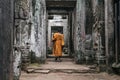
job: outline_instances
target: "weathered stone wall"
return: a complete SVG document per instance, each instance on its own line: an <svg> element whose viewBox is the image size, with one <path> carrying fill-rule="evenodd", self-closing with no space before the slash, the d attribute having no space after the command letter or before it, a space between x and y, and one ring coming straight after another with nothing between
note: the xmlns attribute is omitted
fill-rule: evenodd
<svg viewBox="0 0 120 80"><path fill-rule="evenodd" d="M31 29L30 20L30 16L29 18L30 12L30 5L31 7L30 2L29 0L15 0L15 5L14 3L15 7L15 12L14 10L15 14L15 18L14 33L14 53L13 51L14 60L13 67L14 71L13 69L14 73L14 80L18 80L21 72L21 67L23 67L23 65L24 57L28 56L29 51L27 50L29 50L28 46L30 38L30 27Z"/></svg>
<svg viewBox="0 0 120 80"><path fill-rule="evenodd" d="M111 58L112 56L113 58L114 52L114 20L113 22L114 18L114 14L113 5L113 0L109 0L108 3L108 22L106 26L109 27L107 28L108 30L108 47L109 45L108 51L110 52L108 52ZM106 16L106 15L105 14L105 16ZM107 26L107 25L108 25L109 26ZM111 60L110 61L111 63Z"/></svg>
<svg viewBox="0 0 120 80"><path fill-rule="evenodd" d="M97 1L99 2L95 1L97 2L96 5L96 9L94 5L93 9L93 12L95 9L94 15L93 13L94 17L94 23L93 28L96 23L100 29L100 32L99 33L101 34L101 38L102 42L101 41L102 46L105 46L104 42L105 44L105 39L104 41L105 37L105 12L104 14L105 10L105 5L104 1ZM94 2L92 3L94 4ZM94 32L94 29L93 30Z"/></svg>
<svg viewBox="0 0 120 80"><path fill-rule="evenodd" d="M86 22L87 26L86 24L85 29L86 35L92 35L92 27L94 23L94 17L93 12L94 14L93 10L93 6L96 4L91 3L95 0L85 0L85 5L86 9L85 7L86 11Z"/></svg>
<svg viewBox="0 0 120 80"><path fill-rule="evenodd" d="M35 61L42 62L44 62L46 58L46 10L45 1L43 0L15 0L15 18L14 35L14 64L13 69L14 67L14 75L15 80L17 80L19 77L21 71L21 67L24 71L26 67L31 61L31 57L35 57ZM34 56L33 54L34 52Z"/></svg>
<svg viewBox="0 0 120 80"><path fill-rule="evenodd" d="M105 27L104 23L105 25L104 18L104 14L105 16L104 11L105 11L104 6L104 0L100 1L101 0L94 0L92 1L93 7L92 8L94 20L93 24L94 23L92 27L92 31L93 45L93 49L95 52L95 59L96 59L98 64L100 64L101 59L102 60L105 60Z"/></svg>
<svg viewBox="0 0 120 80"><path fill-rule="evenodd" d="M95 52L93 50L93 42L92 33L92 29L94 22L94 17L93 12L94 14L93 7L95 4L91 3L94 1L92 0L85 0L85 13L86 11L85 15L86 19L85 24L86 22L85 29L85 34L86 32L85 39L85 56L84 54L85 60L86 62L84 63L88 64L92 64L95 60L94 55L95 57Z"/></svg>
<svg viewBox="0 0 120 80"><path fill-rule="evenodd" d="M89 56L92 56L91 59L92 60L96 59L98 62L99 63L100 58L101 60L105 60L105 29L104 14L105 16L104 12L105 8L104 10L104 0L83 0L85 1L80 0L78 2L77 0L76 13L76 17L75 24L76 22L74 33L74 48L76 55L78 59L77 61L81 60L79 59L85 60L89 58ZM96 58L93 57L97 56L96 57ZM95 59L92 59L93 58Z"/></svg>
<svg viewBox="0 0 120 80"><path fill-rule="evenodd" d="M105 32L106 30L105 34L106 42L105 41L105 46L106 50L105 48L106 56L106 61L107 69L109 72L112 63L115 61L116 57L114 51L116 50L114 49L118 47L115 47L115 39L114 35L115 37L114 33L115 34L114 30L115 32L114 21L114 12L113 8L114 10L113 6L114 8L113 3L115 1L111 0L105 0Z"/></svg>
<svg viewBox="0 0 120 80"><path fill-rule="evenodd" d="M14 16L13 11L13 1L15 0L0 0L0 80L13 80L12 69L13 71L12 65L13 61L12 58L13 42L13 14Z"/></svg>
<svg viewBox="0 0 120 80"><path fill-rule="evenodd" d="M34 10L33 8L34 13L33 18L33 24L31 30L31 44L30 42L31 45L30 50L35 53L36 59L39 61L37 62L42 62L40 61L44 62L46 58L46 9L45 0L36 0L34 4Z"/></svg>
<svg viewBox="0 0 120 80"><path fill-rule="evenodd" d="M85 33L85 19L86 21L85 14L85 0L77 0L76 7L76 12L75 17L76 15L76 18L75 22L76 20L75 24L74 35L75 36L74 39L74 44L75 54L76 54L75 58L77 62L82 61L84 57L84 53L85 51L84 47Z"/></svg>
<svg viewBox="0 0 120 80"><path fill-rule="evenodd" d="M29 35L30 25L30 19L29 14L30 16L30 10L29 12L30 8L30 1L28 0L15 0L15 34L17 34L13 37L15 37L15 44L22 46L23 46L27 45L25 44L28 43L29 38L30 34Z"/></svg>
<svg viewBox="0 0 120 80"><path fill-rule="evenodd" d="M92 36L92 40L91 51L92 49L95 53L95 55L94 55L96 60L98 64L102 64L99 62L106 61L107 65L109 64L109 60L111 62L113 61L114 51L114 29L113 16L114 18L113 14L114 10L113 12L113 0L86 0L86 25L87 23L86 28L86 33ZM110 63L109 67L111 65ZM87 37L86 38L87 40Z"/></svg>

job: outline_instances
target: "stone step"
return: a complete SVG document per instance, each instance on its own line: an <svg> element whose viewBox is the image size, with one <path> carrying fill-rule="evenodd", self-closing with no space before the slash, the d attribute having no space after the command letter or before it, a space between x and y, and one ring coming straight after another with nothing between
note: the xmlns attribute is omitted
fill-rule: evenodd
<svg viewBox="0 0 120 80"><path fill-rule="evenodd" d="M34 69L30 68L32 69L27 69L27 73L44 73L42 74L55 73L59 72L66 73L94 73L98 72L94 69L86 70L82 69L84 70L72 69Z"/></svg>
<svg viewBox="0 0 120 80"><path fill-rule="evenodd" d="M27 66L27 69L26 69L28 73L45 73L43 74L47 73L45 74L51 73L55 73L59 72L66 73L96 73L97 72L96 67L96 65L86 65L82 64L84 65L80 64L75 64L75 63L72 58L62 58L62 62L56 62L55 63L54 58L51 58L47 59L47 60L45 64L40 64L36 65L34 64Z"/></svg>

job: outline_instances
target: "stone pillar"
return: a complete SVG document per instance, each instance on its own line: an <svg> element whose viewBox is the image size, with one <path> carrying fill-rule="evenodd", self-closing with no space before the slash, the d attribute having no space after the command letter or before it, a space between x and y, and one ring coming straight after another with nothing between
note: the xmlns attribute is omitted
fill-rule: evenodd
<svg viewBox="0 0 120 80"><path fill-rule="evenodd" d="M14 10L15 14L15 18L14 21L15 19L14 32L14 47L13 51L15 52L13 52L14 60L13 64L14 78L16 80L18 80L21 72L21 68L24 68L22 67L27 65L26 64L30 63L29 52L30 37L31 33L30 35L31 31L30 33L31 29L31 22L30 22L31 20L30 13L31 15L30 10L30 5L31 7L33 6L29 4L32 2L29 0L15 0L15 12Z"/></svg>
<svg viewBox="0 0 120 80"><path fill-rule="evenodd" d="M114 46L114 30L113 17L114 15L113 12L114 14L113 9L113 0L104 0L105 2L105 47L106 59L107 71L109 71L111 66L111 64L113 61Z"/></svg>
<svg viewBox="0 0 120 80"><path fill-rule="evenodd" d="M93 4L93 1L95 0L86 0L85 5L86 13L85 18L86 16L86 22L85 31L86 35L85 39L86 37L85 42L85 58L86 64L90 64L94 63L95 59L95 52L93 50L93 43L92 39L93 41L92 34L92 29L94 22L94 15L93 14L94 12L93 7L97 4Z"/></svg>
<svg viewBox="0 0 120 80"><path fill-rule="evenodd" d="M74 37L75 35L74 40L74 47L76 56L75 57L77 63L78 61L78 63L84 60L84 54L85 50L84 47L85 33L85 0L77 0L76 9L76 23L74 24L76 24L74 32L75 32L75 33Z"/></svg>
<svg viewBox="0 0 120 80"><path fill-rule="evenodd" d="M34 3L33 11L34 11L33 19L33 23L31 31L31 44L30 42L31 46L30 49L35 55L37 61L39 62L43 62L44 64L46 57L46 9L45 0L36 0Z"/></svg>
<svg viewBox="0 0 120 80"><path fill-rule="evenodd" d="M94 23L92 27L92 32L93 44L93 48L95 52L95 56L97 63L97 64L101 64L100 63L105 61L105 55L104 51L105 45L104 47L104 42L105 36L104 38L105 34L104 36L105 29L104 24L104 9L105 11L104 6L104 1L97 0L93 0L92 2L93 6L93 13L94 19Z"/></svg>
<svg viewBox="0 0 120 80"><path fill-rule="evenodd" d="M13 67L12 63L13 65L13 56L12 58L13 54L12 54L13 52L13 22L14 24L13 19L14 16L13 11L14 3L13 5L14 0L0 0L0 80L13 80L13 70L12 65Z"/></svg>

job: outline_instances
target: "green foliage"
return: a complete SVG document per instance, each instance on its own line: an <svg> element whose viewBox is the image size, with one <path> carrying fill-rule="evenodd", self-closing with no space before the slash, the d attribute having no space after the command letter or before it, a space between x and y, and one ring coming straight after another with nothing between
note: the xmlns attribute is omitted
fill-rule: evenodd
<svg viewBox="0 0 120 80"><path fill-rule="evenodd" d="M42 66L38 63L33 63L28 66L35 66L39 67Z"/></svg>

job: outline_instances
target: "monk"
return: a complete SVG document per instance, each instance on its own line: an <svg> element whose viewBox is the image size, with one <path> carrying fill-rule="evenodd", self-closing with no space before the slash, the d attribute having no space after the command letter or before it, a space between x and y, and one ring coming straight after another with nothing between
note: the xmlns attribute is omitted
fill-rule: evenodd
<svg viewBox="0 0 120 80"><path fill-rule="evenodd" d="M53 34L53 39L52 37L53 45L53 54L55 57L55 61L59 60L58 61L60 62L63 60L60 59L62 55L62 48L64 45L64 35L58 32L57 32Z"/></svg>

